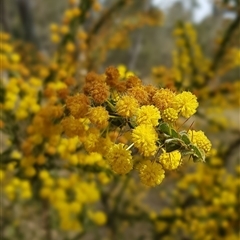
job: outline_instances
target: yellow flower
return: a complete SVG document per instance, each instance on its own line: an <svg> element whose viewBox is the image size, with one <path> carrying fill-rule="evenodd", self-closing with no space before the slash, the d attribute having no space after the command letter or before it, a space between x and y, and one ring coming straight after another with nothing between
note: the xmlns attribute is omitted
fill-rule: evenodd
<svg viewBox="0 0 240 240"><path fill-rule="evenodd" d="M155 130L151 125L142 124L133 129L132 134L132 140L137 148L138 148L141 154L145 156L152 156L156 153L157 149L156 143L157 139L157 134Z"/></svg>
<svg viewBox="0 0 240 240"><path fill-rule="evenodd" d="M165 169L171 170L176 169L179 165L181 158L181 153L177 150L172 152L167 153L165 152L161 154L159 158L160 162Z"/></svg>
<svg viewBox="0 0 240 240"><path fill-rule="evenodd" d="M100 106L93 108L90 109L88 117L89 117L90 121L94 124L99 128L103 128L107 127L108 123L109 116L108 112L104 107Z"/></svg>
<svg viewBox="0 0 240 240"><path fill-rule="evenodd" d="M76 201L72 202L71 201L69 208L70 206L70 211L74 213L80 213L82 209L82 204Z"/></svg>
<svg viewBox="0 0 240 240"><path fill-rule="evenodd" d="M60 42L60 38L58 34L52 34L51 37L51 41L54 43L59 43Z"/></svg>
<svg viewBox="0 0 240 240"><path fill-rule="evenodd" d="M200 131L190 130L188 133L189 136L192 142L197 145L200 149L203 149L205 153L208 153L210 151L211 147L211 143L207 137L205 136L204 132Z"/></svg>
<svg viewBox="0 0 240 240"><path fill-rule="evenodd" d="M106 157L108 162L110 165L113 171L119 174L125 174L129 172L133 167L133 163L132 158L131 151L126 149L126 147L124 144L120 143L121 144L116 144L111 147Z"/></svg>
<svg viewBox="0 0 240 240"><path fill-rule="evenodd" d="M188 118L194 114L195 113L198 106L197 97L190 92L188 92L185 91L180 94L176 95L173 102L172 103L172 107L181 113L184 117Z"/></svg>
<svg viewBox="0 0 240 240"><path fill-rule="evenodd" d="M161 118L159 110L154 106L152 105L148 105L146 106L142 106L137 112L137 117L136 121L138 125L143 124L148 124L153 126L157 126L158 124L158 120Z"/></svg>
<svg viewBox="0 0 240 240"><path fill-rule="evenodd" d="M132 117L136 112L139 105L136 99L133 97L126 95L119 99L119 100L116 104L116 110L118 114L124 117Z"/></svg>
<svg viewBox="0 0 240 240"><path fill-rule="evenodd" d="M96 224L100 226L104 225L106 223L107 219L107 217L105 213L101 211L98 211L94 212L89 212L88 214L91 220Z"/></svg>
<svg viewBox="0 0 240 240"><path fill-rule="evenodd" d="M164 110L162 114L162 117L165 122L173 123L174 122L178 119L178 111L172 108L168 108Z"/></svg>
<svg viewBox="0 0 240 240"><path fill-rule="evenodd" d="M62 126L64 131L66 135L67 136L71 138L77 136L83 136L86 131L85 130L85 126L81 119L75 119L75 118L71 116L64 118L61 122L61 126Z"/></svg>
<svg viewBox="0 0 240 240"><path fill-rule="evenodd" d="M85 148L89 153L97 151L96 150L96 148L99 141L100 134L98 130L94 128L89 130L86 136L86 139L83 140L84 146Z"/></svg>
<svg viewBox="0 0 240 240"><path fill-rule="evenodd" d="M164 178L165 176L165 172L162 167L161 164L154 162L150 162L152 161L148 160L143 164L142 164L139 170L139 173L141 181L144 184L152 187L160 184Z"/></svg>
<svg viewBox="0 0 240 240"><path fill-rule="evenodd" d="M124 78L125 76L125 74L127 70L126 66L121 64L122 65L118 65L117 69L119 73L121 78Z"/></svg>

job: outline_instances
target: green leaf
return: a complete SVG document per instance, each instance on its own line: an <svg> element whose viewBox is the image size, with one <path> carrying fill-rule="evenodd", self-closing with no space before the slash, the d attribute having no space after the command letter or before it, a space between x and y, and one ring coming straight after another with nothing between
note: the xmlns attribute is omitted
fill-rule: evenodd
<svg viewBox="0 0 240 240"><path fill-rule="evenodd" d="M195 145L191 145L191 148L193 152L193 159L196 158L200 159L198 160L204 162L205 162L205 155L204 151L200 149L196 146ZM197 159L196 160L197 162Z"/></svg>
<svg viewBox="0 0 240 240"><path fill-rule="evenodd" d="M181 150L181 155L184 156L192 155L194 153L191 151L187 150L183 150L182 152Z"/></svg>
<svg viewBox="0 0 240 240"><path fill-rule="evenodd" d="M170 143L172 144L167 144L165 148L166 148L166 152L171 152L179 149L182 147L180 145L174 144Z"/></svg>
<svg viewBox="0 0 240 240"><path fill-rule="evenodd" d="M191 142L187 134L183 133L181 137L185 144L187 145L191 143Z"/></svg>
<svg viewBox="0 0 240 240"><path fill-rule="evenodd" d="M179 138L179 135L174 129L170 128L170 136L172 136L174 138Z"/></svg>
<svg viewBox="0 0 240 240"><path fill-rule="evenodd" d="M165 147L167 152L171 152L175 150L177 150L181 148L183 144L182 140L177 138L171 138L166 140L165 139L164 145L165 143Z"/></svg>
<svg viewBox="0 0 240 240"><path fill-rule="evenodd" d="M165 139L165 144L167 144L171 143L172 145L172 143L177 144L181 146L183 143L183 141L181 139L177 138L170 138L166 140Z"/></svg>
<svg viewBox="0 0 240 240"><path fill-rule="evenodd" d="M159 127L160 131L168 135L170 135L171 131L169 125L166 123L162 123Z"/></svg>

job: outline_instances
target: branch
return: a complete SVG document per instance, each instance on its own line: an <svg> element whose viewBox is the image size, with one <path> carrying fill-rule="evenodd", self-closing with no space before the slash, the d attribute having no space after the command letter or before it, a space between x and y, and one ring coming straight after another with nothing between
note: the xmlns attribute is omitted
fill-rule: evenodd
<svg viewBox="0 0 240 240"><path fill-rule="evenodd" d="M98 32L105 22L105 21L109 19L109 18L113 13L115 11L119 8L117 7L122 7L124 4L126 0L119 0L114 4L102 14L100 18L95 24L89 32L89 36L87 40L87 44L90 44L92 39L92 36L96 33Z"/></svg>
<svg viewBox="0 0 240 240"><path fill-rule="evenodd" d="M227 46L228 43L231 38L232 34L233 34L237 27L239 27L240 17L240 12L238 12L237 15L236 19L230 24L226 32L225 33L223 40L221 43L221 44L213 59L213 62L210 68L212 71L216 70L220 62L223 57L226 50Z"/></svg>

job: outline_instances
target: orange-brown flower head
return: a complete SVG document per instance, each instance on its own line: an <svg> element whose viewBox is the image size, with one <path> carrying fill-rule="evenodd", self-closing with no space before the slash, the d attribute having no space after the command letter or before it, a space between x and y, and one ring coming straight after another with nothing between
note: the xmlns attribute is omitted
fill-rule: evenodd
<svg viewBox="0 0 240 240"><path fill-rule="evenodd" d="M140 105L147 105L149 102L149 97L147 92L144 88L143 86L135 86L135 87L128 89L128 94L133 97L138 101Z"/></svg>
<svg viewBox="0 0 240 240"><path fill-rule="evenodd" d="M137 86L141 86L141 84L142 84L140 79L136 76L132 75L131 75L127 78L126 85L127 89L132 88Z"/></svg>
<svg viewBox="0 0 240 240"><path fill-rule="evenodd" d="M79 119L75 119L74 117L70 116L65 118L61 121L61 125L63 129L63 130L67 137L71 138L77 136L83 136L85 132L85 127L82 121L79 121Z"/></svg>
<svg viewBox="0 0 240 240"><path fill-rule="evenodd" d="M105 83L96 83L92 88L91 93L90 91L90 95L95 103L97 104L101 104L105 102L108 98L110 94L109 90L109 86Z"/></svg>
<svg viewBox="0 0 240 240"><path fill-rule="evenodd" d="M173 101L175 94L171 90L167 89L164 89L162 88L158 90L157 91L154 95L152 99L153 102L156 107L161 111L165 110L166 109L171 105L169 104Z"/></svg>
<svg viewBox="0 0 240 240"><path fill-rule="evenodd" d="M89 72L86 76L85 79L85 83L83 87L83 91L86 95L90 95L90 93L94 84L100 80L99 75L93 72Z"/></svg>
<svg viewBox="0 0 240 240"><path fill-rule="evenodd" d="M66 101L66 105L67 107L70 111L71 115L75 117L76 118L80 118L85 116L88 111L89 107L89 100L87 96L81 93L74 96L71 96L67 97Z"/></svg>
<svg viewBox="0 0 240 240"><path fill-rule="evenodd" d="M115 88L118 92L122 93L126 91L126 82L124 81L120 81L116 83Z"/></svg>
<svg viewBox="0 0 240 240"><path fill-rule="evenodd" d="M46 121L59 118L63 115L63 110L62 106L57 106L49 105L41 109L38 113L38 117L42 118L43 121ZM34 120L38 118L36 117L36 118ZM37 126L39 123L36 125Z"/></svg>
<svg viewBox="0 0 240 240"><path fill-rule="evenodd" d="M94 72L90 72L86 75L85 79L85 83L88 84L92 84L98 82L105 82L105 77L102 75L97 74Z"/></svg>
<svg viewBox="0 0 240 240"><path fill-rule="evenodd" d="M117 85L118 80L120 76L120 74L117 68L113 67L114 66L109 66L106 70L105 72L106 76L106 82L109 86L114 87Z"/></svg>
<svg viewBox="0 0 240 240"><path fill-rule="evenodd" d="M55 93L56 93L54 89L50 88L47 87L43 92L43 95L47 98L49 98L55 95Z"/></svg>
<svg viewBox="0 0 240 240"><path fill-rule="evenodd" d="M62 99L66 99L69 94L69 89L67 88L61 88L63 89L59 89L57 92L59 98Z"/></svg>
<svg viewBox="0 0 240 240"><path fill-rule="evenodd" d="M107 100L110 94L109 90L109 86L107 85L105 81L105 77L103 75L99 75L93 72L91 72L87 74L85 84L83 88L85 94L86 94L92 97L93 101L97 104L101 104Z"/></svg>
<svg viewBox="0 0 240 240"><path fill-rule="evenodd" d="M144 87L146 92L148 93L149 100L149 104L153 105L151 104L153 104L153 99L152 101L153 97L157 91L158 89L152 85L148 85Z"/></svg>
<svg viewBox="0 0 240 240"><path fill-rule="evenodd" d="M72 77L69 77L64 80L64 81L68 86L72 86L76 84L76 79Z"/></svg>

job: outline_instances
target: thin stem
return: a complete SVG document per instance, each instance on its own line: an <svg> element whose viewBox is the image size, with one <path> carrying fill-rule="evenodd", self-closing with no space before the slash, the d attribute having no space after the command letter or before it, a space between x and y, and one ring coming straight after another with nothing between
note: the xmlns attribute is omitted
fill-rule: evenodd
<svg viewBox="0 0 240 240"><path fill-rule="evenodd" d="M127 150L131 149L134 145L134 143L132 143L132 144L128 146L126 150Z"/></svg>

